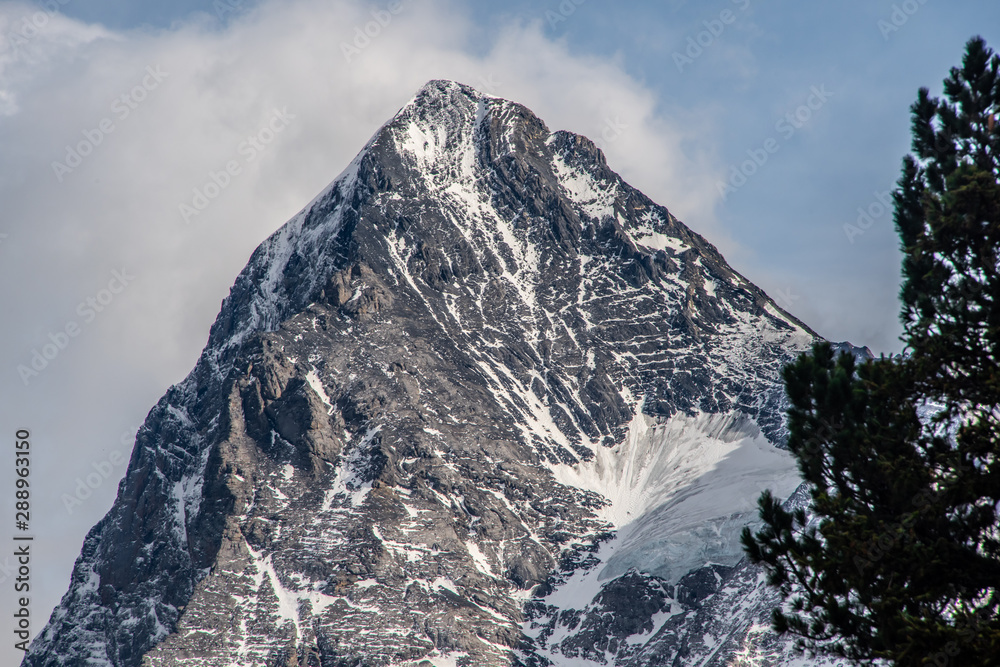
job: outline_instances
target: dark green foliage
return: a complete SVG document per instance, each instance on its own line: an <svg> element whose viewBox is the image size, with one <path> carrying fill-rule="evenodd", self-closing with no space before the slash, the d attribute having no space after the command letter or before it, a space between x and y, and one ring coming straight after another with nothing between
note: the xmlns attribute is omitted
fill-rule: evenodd
<svg viewBox="0 0 1000 667"><path fill-rule="evenodd" d="M1000 61L979 37L969 41L961 68L953 68L945 83L945 100L934 99L923 88L912 108L913 155L906 157L895 197L895 218L904 255L901 297L906 353L902 358L875 360L859 365L847 354L835 359L829 346L821 343L784 370L789 400L789 443L811 495L807 509L788 511L768 493L760 499L761 531L744 530L743 542L750 559L765 566L771 584L779 587L787 605L774 613L775 629L796 635L802 648L844 656L864 665L879 658L895 665L957 665L976 667L1000 664L1000 531L997 517L1000 501L1000 369L1000 207L1000 123L989 119L1000 111Z"/></svg>

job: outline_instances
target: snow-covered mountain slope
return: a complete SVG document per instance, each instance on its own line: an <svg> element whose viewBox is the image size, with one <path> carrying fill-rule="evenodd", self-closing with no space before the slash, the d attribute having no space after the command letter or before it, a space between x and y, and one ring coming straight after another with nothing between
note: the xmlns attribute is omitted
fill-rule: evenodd
<svg viewBox="0 0 1000 667"><path fill-rule="evenodd" d="M328 188L256 250L226 299L196 368L149 412L112 510L87 536L68 592L25 658L25 666L414 665L725 665L752 641L781 656L769 664L794 664L787 646L761 630L775 601L757 571L742 561L736 538L764 487L788 496L798 483L793 463L783 449L781 367L816 340L814 334L726 264L714 247L612 172L593 142L568 132L552 132L525 107L452 82L433 81L386 124Z"/></svg>

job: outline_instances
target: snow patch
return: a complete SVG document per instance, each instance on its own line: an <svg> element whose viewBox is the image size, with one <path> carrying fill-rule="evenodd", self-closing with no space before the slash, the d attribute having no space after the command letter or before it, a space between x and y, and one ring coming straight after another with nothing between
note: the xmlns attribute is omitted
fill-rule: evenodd
<svg viewBox="0 0 1000 667"><path fill-rule="evenodd" d="M487 558L476 543L470 540L465 542L465 546L473 560L476 567L481 573L491 577L497 577L493 571L492 566Z"/></svg>
<svg viewBox="0 0 1000 667"><path fill-rule="evenodd" d="M601 220L615 216L614 206L620 186L613 184L597 183L591 174L585 170L567 165L563 158L557 155L552 160L553 169L568 198L587 216L596 220Z"/></svg>
<svg viewBox="0 0 1000 667"><path fill-rule="evenodd" d="M368 429L360 441L352 445L350 452L341 459L332 487L325 492L321 511L328 511L332 509L335 501L339 496L345 498L349 508L357 507L362 504L371 490L372 484L370 480L364 480L359 473L358 466L368 455L368 446L375 436L382 429L381 425Z"/></svg>
<svg viewBox="0 0 1000 667"><path fill-rule="evenodd" d="M327 394L317 373L315 367L306 375L306 379L309 385L328 409L327 414L329 415L333 413L334 407Z"/></svg>
<svg viewBox="0 0 1000 667"><path fill-rule="evenodd" d="M551 467L558 482L598 493L610 501L598 514L620 531L616 540L608 548L606 567L600 572L600 580L618 576L633 568L674 581L688 572L709 563L733 565L743 556L738 536L744 525L755 521L757 498L768 487L779 497L786 497L802 482L792 455L773 446L750 419L740 414L699 414L693 417L679 415L662 423L654 423L637 407L626 441L613 448L597 447L593 460L573 466L557 465Z"/></svg>

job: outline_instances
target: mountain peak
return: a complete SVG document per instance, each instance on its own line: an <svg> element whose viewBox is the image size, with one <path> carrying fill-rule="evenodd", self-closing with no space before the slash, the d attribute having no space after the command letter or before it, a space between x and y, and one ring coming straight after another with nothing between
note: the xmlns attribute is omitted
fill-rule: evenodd
<svg viewBox="0 0 1000 667"><path fill-rule="evenodd" d="M515 104L514 102L483 92L474 87L454 80L440 79L433 79L422 85L410 100L402 108L400 113L412 106L438 105L442 103L454 102L463 99L476 103L486 100L499 100L506 104Z"/></svg>
<svg viewBox="0 0 1000 667"><path fill-rule="evenodd" d="M411 100L407 105L415 103L424 103L425 100L434 98L447 99L456 94L460 94L475 100L485 96L471 86L466 85L454 80L442 79L432 79L422 85Z"/></svg>
<svg viewBox="0 0 1000 667"><path fill-rule="evenodd" d="M442 124L446 126L461 118L468 122L475 122L481 120L483 114L492 101L502 104L512 104L511 102L487 95L470 86L451 80L431 80L424 84L384 127L398 127L409 123L426 124Z"/></svg>
<svg viewBox="0 0 1000 667"><path fill-rule="evenodd" d="M334 182L255 251L225 300L196 369L149 412L112 511L89 533L68 593L24 661L32 667L71 667L89 660L118 667L230 664L514 665L581 664L647 665L731 655L722 649L751 622L765 622L769 612L757 573L740 562L739 529L753 518L760 489L789 495L799 480L792 458L779 448L785 435L780 369L816 337L727 264L713 246L612 171L593 142L568 132L553 132L527 108L451 81L431 81L380 130ZM708 612L732 605L733 590L751 600L737 616Z"/></svg>

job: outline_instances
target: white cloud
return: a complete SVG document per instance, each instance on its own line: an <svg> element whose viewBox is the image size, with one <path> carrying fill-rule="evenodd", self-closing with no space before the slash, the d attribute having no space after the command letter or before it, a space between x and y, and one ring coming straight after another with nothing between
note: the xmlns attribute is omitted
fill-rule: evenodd
<svg viewBox="0 0 1000 667"><path fill-rule="evenodd" d="M99 26L88 26L67 18L50 7L44 7L18 2L0 4L0 117L15 115L19 110L15 88L26 88L30 90L46 71L65 63L84 46L97 40L113 40L116 36Z"/></svg>
<svg viewBox="0 0 1000 667"><path fill-rule="evenodd" d="M139 423L158 397L192 368L223 297L255 246L333 179L370 137L427 79L451 77L528 105L554 129L570 129L598 139L610 122L620 130L606 144L610 165L644 191L702 229L711 224L716 180L705 155L686 157L682 149L703 127L673 122L658 113L654 94L624 73L620 63L572 54L564 43L544 37L540 22L506 26L485 49L476 30L453 5L407 0L375 36L348 61L343 46L374 19L368 4L344 0L267 1L222 27L208 14L167 31L114 32L55 15L14 54L9 38L0 47L0 152L0 272L5 326L0 331L0 405L2 424L32 427L36 441L36 531L41 541L35 567L48 575L35 597L35 630L67 585L70 565L87 530L110 505L116 485L107 482L69 516L61 497L77 488L76 478L119 448L120 432ZM16 372L72 321L81 330L26 387ZM224 170L230 160L241 168L205 209L187 224L178 210ZM115 269L136 277L87 322L77 304L102 297ZM249 161L240 144L267 127L277 110L288 110L280 132ZM0 22L5 37L36 10L22 4L2 4Z"/></svg>

